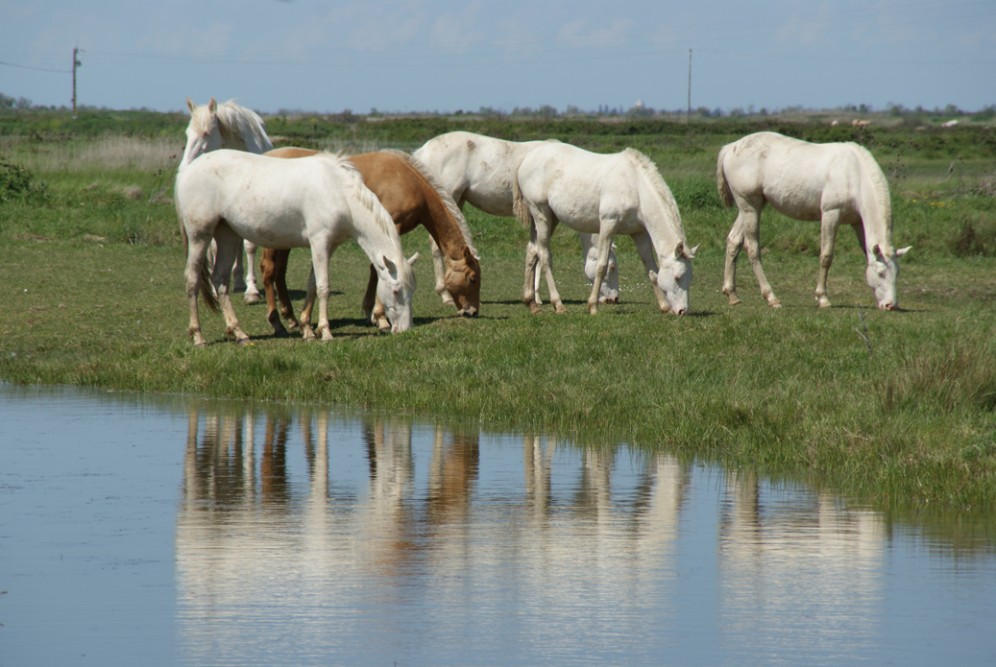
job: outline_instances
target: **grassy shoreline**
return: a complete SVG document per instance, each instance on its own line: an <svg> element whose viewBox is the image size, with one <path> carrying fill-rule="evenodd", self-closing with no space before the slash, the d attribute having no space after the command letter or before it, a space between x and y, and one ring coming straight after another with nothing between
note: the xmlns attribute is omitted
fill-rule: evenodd
<svg viewBox="0 0 996 667"><path fill-rule="evenodd" d="M417 264L416 328L402 336L378 336L358 315L367 262L354 244L339 249L331 263L333 342L324 345L269 337L263 306L236 306L254 346L240 347L223 341L221 318L201 310L209 347L198 351L187 341L181 246L171 202L169 165L128 166L95 158L88 168L61 169L56 145L43 141L21 143L10 159L26 163L42 152L33 175L46 189L0 205L0 380L26 384L66 384L107 389L340 405L478 424L487 429L552 433L584 443L652 447L808 482L880 506L945 507L953 511L996 509L996 279L990 185L996 173L976 148L951 171L951 157L913 131L876 142L893 189L897 246L914 244L898 278L903 311L889 314L874 309L852 234L843 229L830 279L832 309L814 308L818 227L767 214L762 229L767 274L785 307L776 311L763 304L743 257L739 273L741 307L728 307L720 290L724 239L733 215L715 200L714 152L727 136L689 131L681 136L597 135L592 129L574 142L595 148L624 143L648 151L674 189L690 242L703 244L695 263L690 316L678 318L658 314L630 240L619 239L623 303L591 317L583 311L588 289L580 275L576 238L559 231L554 244L558 282L570 313L532 316L520 302L524 232L516 223L466 211L482 256L482 317L460 320L433 295L430 262ZM291 259L291 287L303 287L306 252ZM405 248L427 256L424 232L405 236ZM907 175L899 174L899 154L906 154ZM530 126L508 130L522 134L541 131Z"/></svg>

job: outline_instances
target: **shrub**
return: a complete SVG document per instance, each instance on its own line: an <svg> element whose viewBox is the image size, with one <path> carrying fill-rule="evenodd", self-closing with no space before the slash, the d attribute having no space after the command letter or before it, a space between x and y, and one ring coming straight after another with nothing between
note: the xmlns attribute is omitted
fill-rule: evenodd
<svg viewBox="0 0 996 667"><path fill-rule="evenodd" d="M43 201L47 199L48 195L47 185L43 182L36 181L33 174L23 166L9 161L0 156L0 204L11 200L30 201Z"/></svg>

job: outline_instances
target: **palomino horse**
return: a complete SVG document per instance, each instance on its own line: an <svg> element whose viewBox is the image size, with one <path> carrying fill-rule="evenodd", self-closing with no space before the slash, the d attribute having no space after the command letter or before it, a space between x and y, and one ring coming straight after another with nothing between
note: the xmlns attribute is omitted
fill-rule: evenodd
<svg viewBox="0 0 996 667"><path fill-rule="evenodd" d="M545 141L514 142L463 131L455 131L436 136L414 152L414 156L429 168L462 209L465 202L491 215L513 217L513 183L518 165L531 150L549 142ZM602 284L600 300L604 303L619 303L619 283L615 252L611 251L609 268ZM590 233L579 232L587 279L591 281L594 275L594 245ZM438 259L435 263L438 286L441 274Z"/></svg>
<svg viewBox="0 0 996 667"><path fill-rule="evenodd" d="M412 325L411 301L416 278L402 252L400 240L391 218L348 160L325 152L296 160L280 160L238 151L221 149L202 156L177 173L174 191L176 207L187 247L186 286L190 312L189 333L196 345L204 345L197 310L198 290L215 311L220 307L226 319L227 333L242 343L249 338L240 328L228 292L229 275L243 238L264 247L310 247L319 303L319 332L323 339L331 339L328 317L329 278L328 263L333 250L349 237L354 237L374 265L380 279L377 289L394 332L404 331ZM217 245L217 258L210 278L206 254L213 237ZM303 334L306 339L315 337L306 321Z"/></svg>
<svg viewBox="0 0 996 667"><path fill-rule="evenodd" d="M633 148L607 155L596 154L568 144L553 142L534 148L520 163L513 189L516 217L529 228L535 243L527 247L524 301L535 312L538 308L534 297L537 269L546 276L551 301L559 313L564 311L550 265L550 237L559 221L576 230L598 235L598 255L592 289L588 302L589 313L597 312L599 291L609 263L609 253L614 235L622 233L632 237L650 278L661 311L682 315L687 311L692 273L691 261L697 248L688 248L677 205L668 187L650 159Z"/></svg>
<svg viewBox="0 0 996 667"><path fill-rule="evenodd" d="M272 144L264 129L264 122L258 114L232 101L228 101L220 104L212 97L207 105L196 106L188 97L187 104L192 117L186 129L187 141L182 159L178 169L182 169L193 160L203 153L221 148L228 148L257 153L262 153L273 148ZM256 246L245 240L244 245L246 260L244 268L241 254L237 257L234 269L234 286L236 291L244 290L245 303L257 303L261 297L256 284L254 267Z"/></svg>
<svg viewBox="0 0 996 667"><path fill-rule="evenodd" d="M737 205L739 212L728 236L723 287L731 306L740 303L735 287L736 261L742 246L746 247L762 295L773 308L781 305L764 274L759 245L760 214L767 203L786 216L799 220L818 220L821 224L820 268L815 293L819 307L829 307L827 279L832 260L837 229L842 223L851 225L867 258L866 278L880 309L892 310L898 307L896 280L899 271L898 260L910 247L894 250L891 239L892 225L890 193L886 179L880 167L866 149L854 143L813 144L771 132L758 132L727 145L720 150L717 162L717 185L721 199L726 206Z"/></svg>
<svg viewBox="0 0 996 667"><path fill-rule="evenodd" d="M359 171L365 185L374 192L394 220L398 234L405 234L421 224L429 233L442 253L446 265L443 286L453 299L460 315L476 318L480 309L480 271L479 256L472 244L470 231L460 210L446 192L439 187L430 173L415 159L400 151L380 151L348 157ZM261 270L268 307L268 319L278 335L286 333L275 308L274 289L281 305L281 312L293 328L297 326L286 285L286 274L289 251L268 249L264 250ZM383 329L383 307L374 304L377 274L371 265L370 279L363 304L364 311ZM311 156L317 151L288 147L271 150L266 155L276 157L291 158ZM310 318L310 309L301 315L307 322Z"/></svg>

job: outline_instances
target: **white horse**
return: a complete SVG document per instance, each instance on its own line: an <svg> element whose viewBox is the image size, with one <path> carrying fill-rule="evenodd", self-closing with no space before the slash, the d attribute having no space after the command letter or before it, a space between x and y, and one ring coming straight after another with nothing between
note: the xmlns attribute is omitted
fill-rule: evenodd
<svg viewBox="0 0 996 667"><path fill-rule="evenodd" d="M596 154L568 144L550 142L532 149L520 164L513 185L514 208L518 219L530 228L535 242L527 249L524 294L524 302L536 312L535 289L537 269L546 276L551 301L559 313L564 311L550 268L550 237L556 225L561 222L578 231L597 234L597 258L592 290L587 303L589 312L596 313L601 283L607 271L612 240L617 233L630 235L647 270L661 311L682 315L687 311L692 273L691 261L698 247L688 248L677 205L668 187L651 160L644 154L632 149L609 155Z"/></svg>
<svg viewBox="0 0 996 667"><path fill-rule="evenodd" d="M510 217L514 215L512 190L517 166L532 149L550 143L546 141L515 142L463 131L455 131L440 135L428 141L414 153L414 157L428 167L461 208L467 203L491 215ZM610 264L601 288L600 299L602 303L619 303L619 281L615 254L613 249L610 253ZM589 233L579 232L587 280L594 280L594 240ZM442 274L442 262L434 248L433 253L438 293Z"/></svg>
<svg viewBox="0 0 996 667"><path fill-rule="evenodd" d="M746 247L762 295L773 308L781 306L763 272L759 244L760 215L766 203L785 215L798 220L818 220L821 224L820 268L815 293L819 307L828 307L827 278L832 261L836 232L841 223L852 225L867 260L866 278L880 309L892 310L898 307L896 280L899 271L898 260L910 247L894 250L891 237L892 225L890 193L886 179L880 167L866 149L854 143L813 144L771 132L758 132L721 148L717 162L717 183L720 196L726 206L737 205L739 212L728 236L723 287L731 305L740 303L735 290L736 260L742 246Z"/></svg>
<svg viewBox="0 0 996 667"><path fill-rule="evenodd" d="M207 105L196 106L188 97L187 104L192 117L186 129L187 142L178 170L182 169L201 154L221 148L231 148L260 154L272 149L273 145L265 131L263 119L253 111L230 100L219 105L213 96ZM256 246L248 241L244 241L246 259L244 268L241 253L237 258L234 269L236 291L244 290L244 301L250 304L259 302L261 297L256 284L255 267Z"/></svg>
<svg viewBox="0 0 996 667"><path fill-rule="evenodd" d="M239 342L248 342L248 336L241 330L228 294L229 276L242 239L270 248L310 247L319 303L318 330L323 340L331 339L328 317L329 278L328 263L333 250L349 237L355 238L378 273L377 293L383 304L393 332L405 331L412 326L411 302L416 277L404 256L394 222L373 193L364 185L359 173L347 158L326 153L290 160L261 156L222 148L198 158L176 174L175 203L187 247L186 286L190 312L189 333L196 345L204 345L197 310L198 290L213 309L222 308L228 332ZM213 271L209 277L207 250L213 238L217 243L217 256ZM315 338L309 324L302 321L305 339Z"/></svg>

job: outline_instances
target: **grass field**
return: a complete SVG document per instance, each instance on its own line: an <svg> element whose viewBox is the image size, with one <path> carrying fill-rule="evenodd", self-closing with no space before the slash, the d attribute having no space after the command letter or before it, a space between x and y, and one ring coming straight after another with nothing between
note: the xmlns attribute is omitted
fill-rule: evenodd
<svg viewBox="0 0 996 667"><path fill-rule="evenodd" d="M294 143L337 148L414 147L440 131L460 127L523 139L550 135L602 152L632 145L652 156L678 199L690 243L702 245L694 263L690 316L679 318L658 313L631 240L618 240L623 303L589 317L576 237L562 230L553 239L558 282L569 313L532 316L520 302L525 231L513 221L466 210L482 260L482 315L476 320L457 319L434 295L424 231L403 237L407 252L420 250L415 329L400 336L379 335L359 317L367 261L353 243L336 252L331 263L333 341L325 344L270 337L263 306L236 305L253 345L244 348L224 341L221 318L201 309L208 348L196 349L187 341L182 247L171 199L172 176L182 145L182 117L147 132L51 136L42 131L0 134L8 188L0 203L0 378L9 381L343 405L473 422L484 428L550 432L581 442L654 447L823 486L878 506L996 510L996 142L990 127L958 129L956 134L899 127L865 134L865 141L880 162L892 186L896 246L913 245L899 279L902 312L879 312L864 281L863 260L850 232L843 229L830 279L831 309L817 310L813 296L818 264L818 227L766 212L762 228L766 273L785 307L775 311L764 305L744 257L738 275L742 305L730 308L720 290L725 236L734 215L719 204L713 179L718 146L758 127L606 123L508 124L503 128L412 120L360 123L319 131L314 120L267 119L270 132ZM802 125L773 128L826 141L857 130ZM291 287L303 288L307 254L292 255Z"/></svg>

